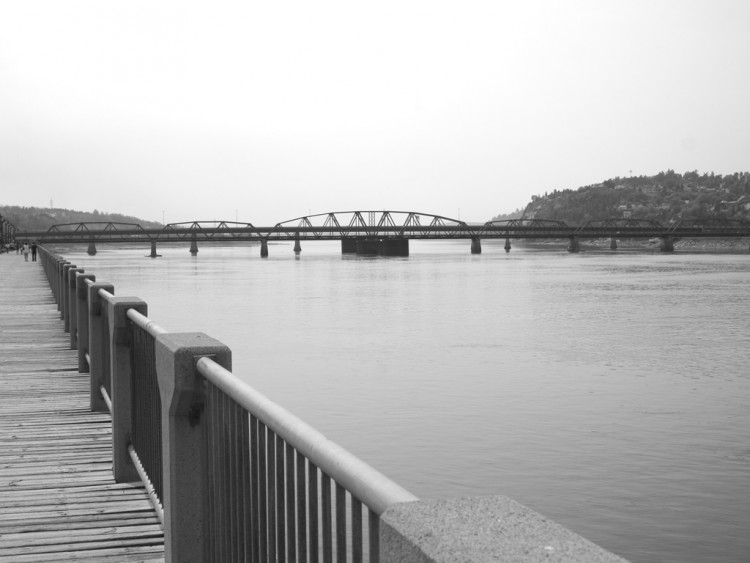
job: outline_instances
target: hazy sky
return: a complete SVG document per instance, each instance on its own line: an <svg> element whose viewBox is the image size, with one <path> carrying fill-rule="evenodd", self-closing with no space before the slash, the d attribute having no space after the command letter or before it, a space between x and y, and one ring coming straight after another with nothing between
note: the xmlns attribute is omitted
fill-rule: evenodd
<svg viewBox="0 0 750 563"><path fill-rule="evenodd" d="M265 225L307 214L341 210L409 210L480 221L527 204L532 195L594 183L613 177L656 173L667 168L724 174L750 170L750 0L435 1L161 1L0 0L0 204L111 211L156 221L239 220Z"/></svg>

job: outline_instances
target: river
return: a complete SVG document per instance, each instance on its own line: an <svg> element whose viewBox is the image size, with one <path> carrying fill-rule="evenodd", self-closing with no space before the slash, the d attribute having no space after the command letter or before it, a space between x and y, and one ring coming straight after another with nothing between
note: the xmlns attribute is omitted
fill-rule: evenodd
<svg viewBox="0 0 750 563"><path fill-rule="evenodd" d="M633 562L748 561L750 546L750 258L747 254L671 253L620 250L567 253L562 246L547 248L517 245L507 254L502 242L483 241L483 255L470 255L468 242L412 241L409 258L366 258L340 254L339 243L303 243L302 253L295 258L291 244L271 244L269 258L260 259L258 246L202 247L194 258L185 247L159 246L160 259L145 258L148 248L126 249L103 245L93 258L82 248L59 249L67 259L115 286L117 296L134 295L148 302L150 318L168 331L202 331L232 347L234 373L418 496L433 497L502 494L519 501Z"/></svg>

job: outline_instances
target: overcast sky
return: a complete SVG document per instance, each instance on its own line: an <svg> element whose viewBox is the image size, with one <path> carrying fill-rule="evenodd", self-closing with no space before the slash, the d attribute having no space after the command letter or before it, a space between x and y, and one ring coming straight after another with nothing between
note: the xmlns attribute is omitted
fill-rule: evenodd
<svg viewBox="0 0 750 563"><path fill-rule="evenodd" d="M351 210L408 210L478 221L527 205L532 195L595 183L616 176L654 174L669 168L723 174L750 170L750 0L418 1L150 1L0 0L0 204L121 212L154 221L237 220L267 225L311 213Z"/></svg>

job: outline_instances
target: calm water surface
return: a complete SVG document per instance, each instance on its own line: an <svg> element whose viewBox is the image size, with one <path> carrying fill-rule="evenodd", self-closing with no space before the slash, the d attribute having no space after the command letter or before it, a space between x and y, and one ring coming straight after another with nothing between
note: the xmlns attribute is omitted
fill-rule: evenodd
<svg viewBox="0 0 750 563"><path fill-rule="evenodd" d="M160 247L161 259L147 259L148 249L101 248L94 258L77 249L60 250L66 258L115 286L118 296L136 295L149 303L149 317L168 331L202 331L232 347L235 373L418 496L427 497L503 494L521 502L632 561L748 561L750 554L750 255L583 252L574 256L559 248L541 251L520 247L506 255L500 244L484 243L484 255L470 255L467 242L413 242L409 258L362 258L340 255L338 243L307 243L297 259L288 244L270 245L270 257L261 261L258 246L204 247L192 258L185 247Z"/></svg>

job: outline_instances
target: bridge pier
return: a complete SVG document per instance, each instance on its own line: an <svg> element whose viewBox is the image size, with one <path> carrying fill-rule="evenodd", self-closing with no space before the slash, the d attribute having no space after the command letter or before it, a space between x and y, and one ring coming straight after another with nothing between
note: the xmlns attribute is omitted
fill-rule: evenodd
<svg viewBox="0 0 750 563"><path fill-rule="evenodd" d="M295 254L299 254L301 252L301 248L300 239L298 235L295 238L294 249L293 249Z"/></svg>
<svg viewBox="0 0 750 563"><path fill-rule="evenodd" d="M572 253L576 253L580 251L580 245L578 237L574 236L570 236L572 237L569 237L569 244L567 250Z"/></svg>
<svg viewBox="0 0 750 563"><path fill-rule="evenodd" d="M268 246L267 239L261 239L261 243L260 254L261 258L267 258L268 256Z"/></svg>
<svg viewBox="0 0 750 563"><path fill-rule="evenodd" d="M194 233L191 239L190 249L189 250L191 255L196 256L198 252L198 248L197 239L195 234Z"/></svg>
<svg viewBox="0 0 750 563"><path fill-rule="evenodd" d="M504 248L507 254L508 253L511 251L511 243L510 238L506 238L506 240Z"/></svg>
<svg viewBox="0 0 750 563"><path fill-rule="evenodd" d="M667 235L667 236L660 237L662 242L661 241L660 250L664 252L674 252L674 242L672 237Z"/></svg>
<svg viewBox="0 0 750 563"><path fill-rule="evenodd" d="M90 241L90 242L88 246L87 253L88 255L93 256L97 254L97 251L94 240Z"/></svg>
<svg viewBox="0 0 750 563"><path fill-rule="evenodd" d="M481 246L481 241L479 237L475 236L471 238L471 254L481 254L482 251Z"/></svg>
<svg viewBox="0 0 750 563"><path fill-rule="evenodd" d="M380 238L369 237L353 239L356 255L389 256L409 256L409 240L403 237L393 238ZM344 252L344 248L342 243L342 252Z"/></svg>
<svg viewBox="0 0 750 563"><path fill-rule="evenodd" d="M616 238L615 237L611 237L610 246L610 250L617 250L618 247Z"/></svg>
<svg viewBox="0 0 750 563"><path fill-rule="evenodd" d="M358 237L356 238L342 238L341 241L342 254L354 254L366 256L400 256L405 257L409 256L409 239L404 237L387 238L367 237Z"/></svg>
<svg viewBox="0 0 750 563"><path fill-rule="evenodd" d="M151 249L150 253L150 257L152 258L156 258L157 257L156 242L154 241L153 240L150 244Z"/></svg>

